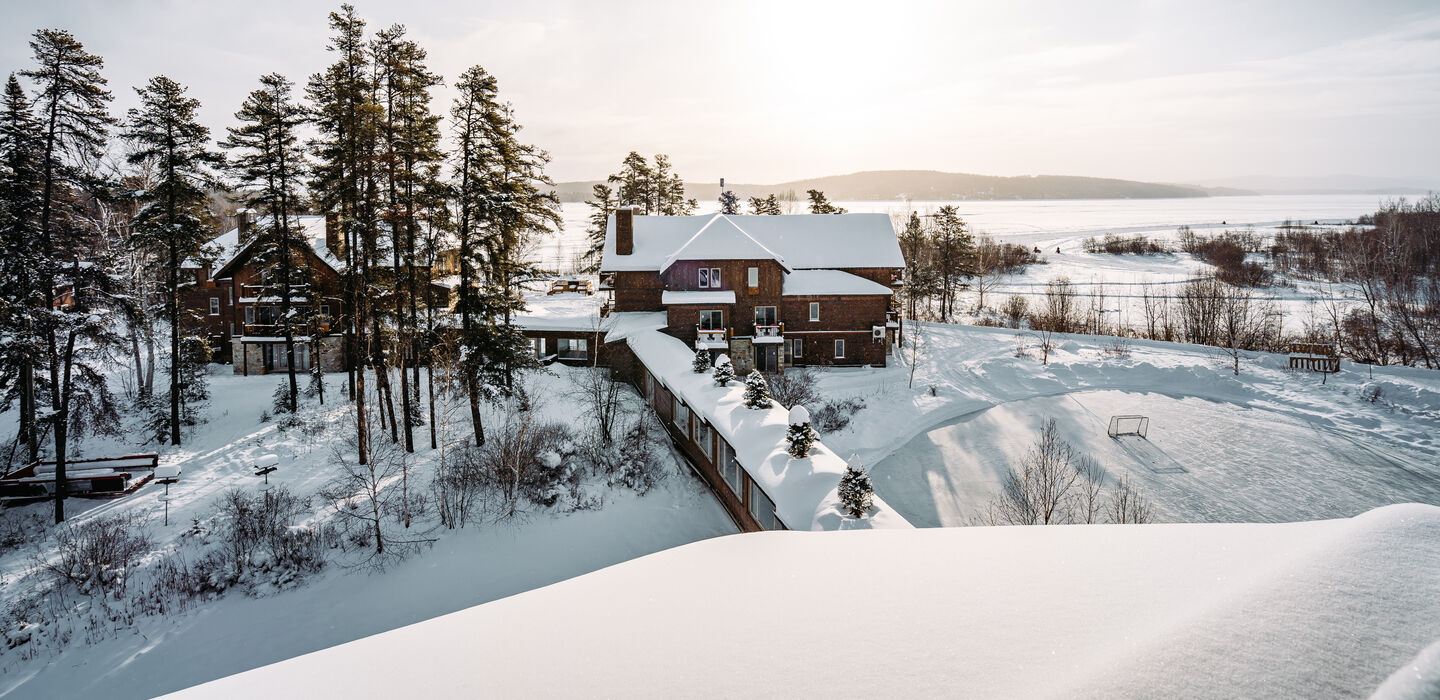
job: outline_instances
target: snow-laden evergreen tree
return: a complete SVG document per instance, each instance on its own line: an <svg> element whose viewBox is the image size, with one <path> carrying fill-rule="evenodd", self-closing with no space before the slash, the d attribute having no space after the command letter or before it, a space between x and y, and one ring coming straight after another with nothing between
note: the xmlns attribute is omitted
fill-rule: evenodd
<svg viewBox="0 0 1440 700"><path fill-rule="evenodd" d="M772 193L765 198L753 197L749 198L749 204L751 208L751 213L755 215L781 215L782 211L780 202L776 195Z"/></svg>
<svg viewBox="0 0 1440 700"><path fill-rule="evenodd" d="M35 369L43 365L45 345L40 336L45 300L36 275L41 265L39 241L39 217L43 175L41 171L40 128L20 83L12 73L6 84L3 107L0 111L0 288L6 291L0 298L0 389L3 393L0 411L7 411L16 400L19 404L18 446L24 449L28 461L39 459L40 439L36 407L45 398L37 391Z"/></svg>
<svg viewBox="0 0 1440 700"><path fill-rule="evenodd" d="M43 344L51 411L49 416L55 443L56 479L55 522L63 522L67 447L72 419L97 411L104 413L108 390L96 366L91 364L95 352L108 352L109 330L100 326L104 316L92 313L110 293L109 279L101 265L103 252L84 203L103 186L96 168L105 153L108 129L115 122L108 112L111 95L100 72L104 59L86 51L81 43L64 30L38 30L30 43L35 67L20 73L32 83L36 92L33 109L40 126L39 145L41 183L34 276L41 303L33 326ZM71 291L71 304L57 307L56 300L67 286Z"/></svg>
<svg viewBox="0 0 1440 700"><path fill-rule="evenodd" d="M772 403L768 385L762 374L757 370L753 370L745 379L746 386L743 398L744 404L747 408L756 409L767 409L771 407Z"/></svg>
<svg viewBox="0 0 1440 700"><path fill-rule="evenodd" d="M363 357L368 354L367 330L372 324L368 276L371 263L379 255L371 244L378 237L378 187L372 185L375 175L377 120L370 47L364 36L365 23L350 4L342 4L340 10L329 15L332 37L327 47L336 57L335 63L310 78L306 91L312 104L311 116L317 135L311 142L315 161L310 189L318 208L334 216L341 233L342 250L332 252L345 263L342 278L344 297L337 320L344 335L348 392L355 409L357 463L368 464L369 428Z"/></svg>
<svg viewBox="0 0 1440 700"><path fill-rule="evenodd" d="M873 486L867 473L863 470L857 455L852 454L847 463L847 468L839 483L838 492L842 507L849 516L856 518L863 518L873 505Z"/></svg>
<svg viewBox="0 0 1440 700"><path fill-rule="evenodd" d="M955 310L958 292L964 288L966 279L974 276L977 255L973 236L953 205L947 205L940 208L935 216L931 243L934 272L939 289L942 320L949 321Z"/></svg>
<svg viewBox="0 0 1440 700"><path fill-rule="evenodd" d="M836 206L831 203L823 192L815 189L806 190L810 201L810 214L845 214L848 210Z"/></svg>
<svg viewBox="0 0 1440 700"><path fill-rule="evenodd" d="M592 186L591 198L585 202L591 211L588 216L587 238L588 246L584 260L583 272L592 273L597 272L603 256L604 244L609 217L613 215L618 206L618 200L615 192L608 184L597 183Z"/></svg>
<svg viewBox="0 0 1440 700"><path fill-rule="evenodd" d="M715 359L712 377L716 385L722 387L726 386L734 377L734 370L733 365L727 354L721 354Z"/></svg>
<svg viewBox="0 0 1440 700"><path fill-rule="evenodd" d="M145 191L131 193L141 206L133 219L132 243L153 250L164 266L165 296L163 316L171 324L169 413L170 445L180 445L182 393L194 397L206 395L206 389L185 387L182 383L182 338L187 333L181 322L186 319L180 308L181 264L196 257L213 232L206 219L209 190L219 187L214 169L224 164L220 155L209 149L209 129L197 122L198 100L187 96L184 87L167 77L158 75L137 91L142 107L129 109L124 135L135 146L126 159L132 165L147 167L155 174ZM186 380L205 382L205 373L187 372Z"/></svg>
<svg viewBox="0 0 1440 700"><path fill-rule="evenodd" d="M707 373L711 368L712 364L708 349L702 348L697 348L695 356L692 363L692 372L699 374Z"/></svg>
<svg viewBox="0 0 1440 700"><path fill-rule="evenodd" d="M297 376L296 331L306 328L309 305L300 305L296 301L313 295L305 251L308 244L296 215L302 213L301 182L306 164L304 152L299 149L298 130L305 119L303 110L292 98L292 82L278 74L269 74L261 77L261 87L250 94L235 115L241 125L229 128L229 135L221 145L233 154L228 168L248 201L269 216L255 225L254 251L257 261L263 270L264 296L277 298L280 302L273 325L278 325L285 340L288 382L288 409L292 414L297 408L299 390Z"/></svg>
<svg viewBox="0 0 1440 700"><path fill-rule="evenodd" d="M607 177L607 183L613 186L617 206L636 205L639 214L675 216L692 214L699 205L695 199L685 199L683 179L673 172L667 155L655 154L653 166L638 152L632 151L625 157L620 171Z"/></svg>
<svg viewBox="0 0 1440 700"><path fill-rule="evenodd" d="M807 458L811 447L819 435L812 428L808 411L803 405L796 405L790 409L788 420L788 428L786 438L788 445L787 452L793 457L798 459Z"/></svg>
<svg viewBox="0 0 1440 700"><path fill-rule="evenodd" d="M740 202L739 198L733 191L727 190L720 194L719 199L720 213L727 215L737 215L741 213Z"/></svg>

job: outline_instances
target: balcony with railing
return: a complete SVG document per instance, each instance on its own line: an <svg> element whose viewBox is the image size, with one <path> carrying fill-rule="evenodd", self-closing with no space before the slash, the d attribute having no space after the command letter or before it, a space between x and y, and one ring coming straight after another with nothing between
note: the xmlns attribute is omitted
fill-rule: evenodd
<svg viewBox="0 0 1440 700"><path fill-rule="evenodd" d="M783 342L784 328L784 323L768 324L764 324L756 323L754 329L754 337L753 342L762 344L767 343L779 343Z"/></svg>
<svg viewBox="0 0 1440 700"><path fill-rule="evenodd" d="M730 333L728 329L718 328L702 328L697 325L697 346L708 349L728 349Z"/></svg>
<svg viewBox="0 0 1440 700"><path fill-rule="evenodd" d="M903 271L895 271L891 273L891 286L896 287L903 286L904 284Z"/></svg>

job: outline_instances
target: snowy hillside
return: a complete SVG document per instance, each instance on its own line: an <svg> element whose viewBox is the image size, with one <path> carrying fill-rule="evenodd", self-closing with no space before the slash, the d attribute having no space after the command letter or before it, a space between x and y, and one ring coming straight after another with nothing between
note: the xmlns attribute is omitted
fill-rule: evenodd
<svg viewBox="0 0 1440 700"><path fill-rule="evenodd" d="M1433 655L1410 663L1440 632L1440 507L1408 505L1382 508L1352 519L1280 525L1092 526L750 534L710 540L639 559L559 584L191 689L176 697L657 697L848 697L858 693L912 697L1350 697L1367 695L1394 673L1424 696L1440 672Z"/></svg>

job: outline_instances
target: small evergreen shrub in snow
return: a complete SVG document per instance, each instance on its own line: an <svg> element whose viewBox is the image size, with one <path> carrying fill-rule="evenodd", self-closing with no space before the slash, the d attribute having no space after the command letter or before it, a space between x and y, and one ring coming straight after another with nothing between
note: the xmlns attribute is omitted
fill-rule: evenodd
<svg viewBox="0 0 1440 700"><path fill-rule="evenodd" d="M873 486L867 473L861 469L857 459L853 455L840 482L838 493L842 507L850 517L863 518L873 504Z"/></svg>
<svg viewBox="0 0 1440 700"><path fill-rule="evenodd" d="M697 374L702 374L710 370L712 365L708 350L703 348L697 348L692 367L693 372Z"/></svg>
<svg viewBox="0 0 1440 700"><path fill-rule="evenodd" d="M744 404L747 408L756 409L767 409L771 407L772 401L766 381L761 373L757 370L752 370L745 380L746 387L743 398Z"/></svg>
<svg viewBox="0 0 1440 700"><path fill-rule="evenodd" d="M727 385L734 377L734 370L731 361L727 355L722 354L715 359L713 377L716 385L722 387Z"/></svg>
<svg viewBox="0 0 1440 700"><path fill-rule="evenodd" d="M811 446L818 437L818 435L811 426L808 410L803 406L797 405L790 410L788 422L789 426L786 437L788 445L787 452L793 457L799 459L808 457Z"/></svg>

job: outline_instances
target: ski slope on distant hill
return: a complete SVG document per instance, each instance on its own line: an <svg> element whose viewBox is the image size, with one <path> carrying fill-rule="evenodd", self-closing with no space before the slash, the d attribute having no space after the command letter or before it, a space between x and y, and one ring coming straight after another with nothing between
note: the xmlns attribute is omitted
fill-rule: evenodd
<svg viewBox="0 0 1440 700"><path fill-rule="evenodd" d="M785 532L731 536L677 548L565 582L194 688L175 697L200 699L246 697L858 697L1361 697L1401 669L1410 688L1433 688L1440 663L1415 656L1440 637L1440 507L1407 505L1387 507L1351 519L1289 524L1017 527L811 533Z"/></svg>

